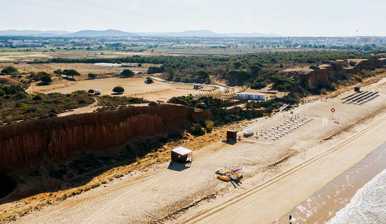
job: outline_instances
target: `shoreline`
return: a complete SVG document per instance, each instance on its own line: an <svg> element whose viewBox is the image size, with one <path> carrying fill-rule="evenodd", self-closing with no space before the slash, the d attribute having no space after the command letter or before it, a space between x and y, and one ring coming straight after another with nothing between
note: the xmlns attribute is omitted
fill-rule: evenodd
<svg viewBox="0 0 386 224"><path fill-rule="evenodd" d="M362 121L354 126L348 125L349 130L344 130L337 136L334 134L332 138L321 140L319 145L314 146L304 154L300 153L298 156L291 158L286 166L292 164L292 165L304 162L304 159L322 154L321 158L315 159L307 165L305 165L293 172L287 174L282 178L263 184L264 186L249 190L244 193L236 193L212 203L208 204L189 212L171 223L218 223L233 223L237 222L248 223L282 223L288 224L288 212L335 179L340 175L362 161L375 151L381 145L385 143L383 126L386 122L386 118L382 110L367 119L359 119ZM259 183L258 179L253 178L247 181L248 185L255 186ZM319 223L310 221L311 222L293 222L296 223ZM300 179L304 181L299 182Z"/></svg>
<svg viewBox="0 0 386 224"><path fill-rule="evenodd" d="M97 188L69 199L65 201L30 214L19 219L16 223L67 223L75 220L80 221L98 223L127 222L147 222L164 218L182 208L191 206L196 201L205 197L209 194L229 190L229 194L212 201L192 208L169 221L175 223L202 214L206 209L259 184L282 170L300 163L299 167L276 179L262 188L252 192L234 204L242 204L235 209L231 205L219 212L200 223L231 223L235 221L246 223L258 223L262 220L271 223L328 183L335 177L363 159L384 141L384 130L378 126L386 124L386 118L383 113L379 116L380 110L385 109L384 101L386 97L382 96L363 107L358 107L341 103L339 98L303 105L294 112L313 119L311 123L288 134L278 141L270 144L258 139L253 142L243 142L230 146L223 146L221 151L204 151L205 155L196 160L191 168L182 172L177 172L167 169L166 163L159 167L156 174L133 185L128 189L127 185L131 180L130 176L102 188ZM212 176L214 171L220 167L226 167L231 165L245 168L246 178L241 189L235 190L225 183L220 182ZM257 130L272 127L285 121L288 117L284 113L250 124ZM265 172L259 172L271 163L268 161L275 161L290 148L300 152L299 156L294 156L274 170ZM338 123L331 120L329 110L332 106L336 107ZM314 175L320 171L322 166L327 170L321 175ZM275 200L280 202L285 199L284 203L274 203L275 209L266 206L272 205ZM242 208L244 214L240 217L237 216ZM360 145L371 146L361 150ZM306 158L310 158L311 162L304 162ZM307 180L300 184L299 179ZM306 186L294 187L303 183ZM103 216L107 211L110 217Z"/></svg>
<svg viewBox="0 0 386 224"><path fill-rule="evenodd" d="M380 173L358 191L347 205L336 214L335 217L329 220L328 224L346 224L344 223L360 224L364 223L369 224L379 224L383 223L386 219L386 214L384 206L386 202L385 192L386 188L386 169Z"/></svg>
<svg viewBox="0 0 386 224"><path fill-rule="evenodd" d="M295 223L312 223L316 224L321 223L326 223L334 217L342 209L349 204L354 195L375 177L386 169L386 165L384 162L386 159L386 143L384 143L355 165L353 167L341 174L307 199L302 202L286 215L282 216L279 223L287 223L290 213L295 220Z"/></svg>

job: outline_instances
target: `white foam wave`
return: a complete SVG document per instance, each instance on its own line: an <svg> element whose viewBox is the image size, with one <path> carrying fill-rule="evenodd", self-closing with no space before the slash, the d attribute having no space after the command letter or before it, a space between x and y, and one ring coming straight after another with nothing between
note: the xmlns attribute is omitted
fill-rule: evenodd
<svg viewBox="0 0 386 224"><path fill-rule="evenodd" d="M386 224L386 170L375 177L362 188L358 191L347 206L339 211L334 218L332 218L327 224L348 224L346 223L355 224Z"/></svg>

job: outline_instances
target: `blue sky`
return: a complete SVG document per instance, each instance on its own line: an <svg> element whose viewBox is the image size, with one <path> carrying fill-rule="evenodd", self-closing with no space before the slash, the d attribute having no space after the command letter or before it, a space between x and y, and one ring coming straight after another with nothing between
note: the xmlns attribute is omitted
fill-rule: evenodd
<svg viewBox="0 0 386 224"><path fill-rule="evenodd" d="M0 0L2 4L0 16L0 30L9 29L62 30L74 31L82 29L119 29L132 32L165 32L191 30L206 29L224 33L234 32L253 33L251 32L285 35L322 35L326 36L337 35L386 35L386 0L236 0Z"/></svg>

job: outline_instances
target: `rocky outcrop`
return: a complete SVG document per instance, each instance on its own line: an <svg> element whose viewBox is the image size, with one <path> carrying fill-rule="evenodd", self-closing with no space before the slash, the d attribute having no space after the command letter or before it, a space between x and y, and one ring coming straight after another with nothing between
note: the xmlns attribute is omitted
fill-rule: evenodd
<svg viewBox="0 0 386 224"><path fill-rule="evenodd" d="M307 82L308 86L310 89L314 89L318 88L322 86L328 86L330 83L330 78L329 80L330 72L330 67L326 68L321 68L317 70L315 70L309 73L307 77Z"/></svg>
<svg viewBox="0 0 386 224"><path fill-rule="evenodd" d="M145 138L155 136L164 136L172 133L184 131L189 125L195 115L192 109L186 107L175 105L166 104L148 107L134 107L119 111L85 114L26 122L15 125L0 128L0 171L7 171L27 167L36 166L46 161L64 160L77 152L99 150L108 150L113 147L121 145L140 138Z"/></svg>
<svg viewBox="0 0 386 224"><path fill-rule="evenodd" d="M350 80L353 74L357 74L363 71L373 71L377 69L384 68L386 67L386 60L373 57L373 58L361 60L358 60L355 65L350 65L349 60L343 60L331 61L327 64L323 64L315 68L295 68L283 70L282 73L293 77L299 77L304 85L306 87L311 90L330 87L332 83L336 82L340 80Z"/></svg>
<svg viewBox="0 0 386 224"><path fill-rule="evenodd" d="M369 70L369 71L385 67L385 61L381 59L375 58L371 58L367 60L364 60L360 62L355 66L355 70Z"/></svg>

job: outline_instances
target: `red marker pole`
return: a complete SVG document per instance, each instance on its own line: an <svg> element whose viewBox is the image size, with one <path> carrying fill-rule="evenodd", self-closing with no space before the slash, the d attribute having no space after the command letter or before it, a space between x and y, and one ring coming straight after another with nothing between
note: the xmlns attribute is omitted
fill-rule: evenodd
<svg viewBox="0 0 386 224"><path fill-rule="evenodd" d="M332 114L332 120L336 120L334 118L334 113L336 112L335 108L331 108L331 110L330 110Z"/></svg>

